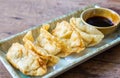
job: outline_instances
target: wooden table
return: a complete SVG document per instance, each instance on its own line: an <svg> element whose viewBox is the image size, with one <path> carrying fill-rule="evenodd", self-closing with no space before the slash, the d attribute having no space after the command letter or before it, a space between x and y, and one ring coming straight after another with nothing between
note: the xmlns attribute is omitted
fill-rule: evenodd
<svg viewBox="0 0 120 78"><path fill-rule="evenodd" d="M66 14L70 12L86 6L89 5L96 3L104 7L110 8L116 11L120 14L120 0L0 0L0 39L2 39L20 32L24 30L33 26L37 25L62 15ZM66 72L57 77L58 78L120 78L120 44L116 46L93 58L78 66L73 68L74 69L69 70ZM12 78L8 71L6 69L0 61L0 78Z"/></svg>

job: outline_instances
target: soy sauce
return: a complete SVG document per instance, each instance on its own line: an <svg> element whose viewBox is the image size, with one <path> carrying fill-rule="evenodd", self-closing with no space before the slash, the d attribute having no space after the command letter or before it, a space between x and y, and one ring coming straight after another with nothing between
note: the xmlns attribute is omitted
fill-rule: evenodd
<svg viewBox="0 0 120 78"><path fill-rule="evenodd" d="M86 20L87 23L95 26L102 27L110 26L114 25L111 20L110 20L107 18L100 16L93 16L95 17L91 17Z"/></svg>

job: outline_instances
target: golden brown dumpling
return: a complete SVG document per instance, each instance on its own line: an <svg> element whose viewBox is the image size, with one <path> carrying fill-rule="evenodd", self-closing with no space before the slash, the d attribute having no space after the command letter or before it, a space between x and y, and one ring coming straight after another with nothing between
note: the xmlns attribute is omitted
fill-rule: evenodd
<svg viewBox="0 0 120 78"><path fill-rule="evenodd" d="M85 49L83 40L82 39L79 33L75 31L69 23L65 21L62 22L57 24L56 28L52 31L52 34L57 37L59 38L59 39L62 43L61 42L62 48L62 52L59 53L58 56L63 57L67 56L72 53L74 52L78 53L83 50Z"/></svg>
<svg viewBox="0 0 120 78"><path fill-rule="evenodd" d="M8 51L7 55L6 55L8 60L14 67L18 69L22 72L27 75L36 76L43 75L47 72L47 68L45 62L41 59L39 55L38 55L34 52L31 50L26 50L24 46L18 43L13 43L9 50Z"/></svg>
<svg viewBox="0 0 120 78"><path fill-rule="evenodd" d="M34 51L40 55L48 55L48 53L42 48L34 44L34 41L33 36L31 31L28 31L24 37L23 38L24 45L27 50L30 49Z"/></svg>
<svg viewBox="0 0 120 78"><path fill-rule="evenodd" d="M30 40L32 42L34 42L34 37L33 39L32 31L28 31L24 37L23 38L23 42L27 42L25 41Z"/></svg>
<svg viewBox="0 0 120 78"><path fill-rule="evenodd" d="M97 44L101 41L104 37L103 33L102 33L94 27L85 25L80 25L81 19L79 18L74 18L74 17L70 19L70 23L75 30L79 32L87 47L96 45Z"/></svg>
<svg viewBox="0 0 120 78"><path fill-rule="evenodd" d="M32 37L33 39L32 34L32 32L30 31L24 36L23 40L25 40L25 44L24 45L27 50L29 50L29 49L33 51L38 54L41 58L48 66L52 66L56 64L59 60L59 58L58 57L47 53L47 51L39 46L34 44L30 41L31 39ZM29 38L27 37L28 35L29 33L29 35L31 38ZM26 35L27 35L27 36L26 36Z"/></svg>
<svg viewBox="0 0 120 78"><path fill-rule="evenodd" d="M57 37L61 39L63 38L64 39L69 39L73 31L73 30L69 23L65 21L64 21L60 23L57 23L56 27L53 31L52 29L52 34Z"/></svg>
<svg viewBox="0 0 120 78"><path fill-rule="evenodd" d="M45 63L46 64L49 66L52 66L58 63L59 59L58 57L47 53L46 50L38 46L33 44L32 42L28 40L28 41L25 42L25 45L24 45L27 50L29 49L38 54Z"/></svg>
<svg viewBox="0 0 120 78"><path fill-rule="evenodd" d="M40 34L37 39L37 42L36 43L43 48L49 53L47 54L55 55L57 54L61 51L61 47L60 43L56 37L55 37L47 31L49 29L49 25L44 25L40 30Z"/></svg>

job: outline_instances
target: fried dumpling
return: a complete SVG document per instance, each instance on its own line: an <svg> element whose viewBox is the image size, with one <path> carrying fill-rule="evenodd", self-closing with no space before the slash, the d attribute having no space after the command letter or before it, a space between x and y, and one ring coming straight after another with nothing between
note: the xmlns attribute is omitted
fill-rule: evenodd
<svg viewBox="0 0 120 78"><path fill-rule="evenodd" d="M57 23L56 27L53 31L52 29L52 34L57 37L63 39L61 38L65 39L69 39L73 31L73 30L68 22L64 21L60 23Z"/></svg>
<svg viewBox="0 0 120 78"><path fill-rule="evenodd" d="M38 54L41 58L48 66L52 66L56 64L59 60L59 58L58 57L47 53L46 50L36 45L35 45L30 41L26 41L25 45L24 45L26 49L29 49L33 51Z"/></svg>
<svg viewBox="0 0 120 78"><path fill-rule="evenodd" d="M60 43L56 37L55 37L47 31L49 26L50 25L45 25L40 29L40 33L37 39L37 42L36 43L43 48L49 53L47 54L55 55L59 53L61 51L61 47Z"/></svg>
<svg viewBox="0 0 120 78"><path fill-rule="evenodd" d="M27 42L25 41L30 40L32 42L34 42L34 37L33 39L32 31L28 31L24 37L23 38L23 42Z"/></svg>
<svg viewBox="0 0 120 78"><path fill-rule="evenodd" d="M31 40L32 37L33 39L31 31L30 31L24 36L23 40L25 40L24 45L27 50L29 50L29 49L38 54L41 58L48 66L52 66L56 64L59 60L59 58L58 57L47 53L47 51L39 46L34 44ZM28 35L28 33L31 38L28 38L26 35ZM27 37L27 38L26 39L26 37Z"/></svg>
<svg viewBox="0 0 120 78"><path fill-rule="evenodd" d="M31 31L28 31L24 37L23 38L24 46L28 51L28 49L32 50L37 53L41 55L48 55L48 54L45 50L40 47L38 48L39 47L35 45L34 42L33 36ZM37 51L40 50L42 51ZM36 50L36 48L37 48L37 49Z"/></svg>
<svg viewBox="0 0 120 78"><path fill-rule="evenodd" d="M8 51L7 55L6 55L8 60L14 67L18 69L22 72L27 75L36 76L43 75L47 72L47 68L45 62L41 59L39 55L38 55L34 52L31 50L26 50L24 46L18 43L13 43L9 50Z"/></svg>
<svg viewBox="0 0 120 78"><path fill-rule="evenodd" d="M74 52L78 53L83 50L85 49L83 40L82 39L79 33L75 31L69 23L65 21L62 22L57 24L56 28L52 31L52 34L57 37L59 38L59 39L62 43L61 42L62 46L62 50L58 55L58 56L63 57L67 56L72 53Z"/></svg>
<svg viewBox="0 0 120 78"><path fill-rule="evenodd" d="M86 47L93 46L99 43L104 37L103 33L99 31L99 30L94 27L85 25L80 25L81 19L79 18L74 18L74 17L70 19L70 23L75 30L79 32L81 36L85 43Z"/></svg>

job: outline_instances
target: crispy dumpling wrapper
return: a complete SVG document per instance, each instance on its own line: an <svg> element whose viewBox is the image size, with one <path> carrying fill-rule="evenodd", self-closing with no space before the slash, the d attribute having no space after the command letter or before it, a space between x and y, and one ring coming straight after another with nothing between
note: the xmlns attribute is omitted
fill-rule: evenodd
<svg viewBox="0 0 120 78"><path fill-rule="evenodd" d="M81 36L85 43L86 47L93 46L99 43L104 37L103 33L99 31L99 30L92 26L82 25L80 25L81 19L79 18L74 18L74 17L70 19L70 23L73 28L80 33Z"/></svg>
<svg viewBox="0 0 120 78"><path fill-rule="evenodd" d="M56 28L52 30L52 34L57 37L59 38L68 39L69 39L73 31L73 30L68 22L64 21L60 23L57 23Z"/></svg>
<svg viewBox="0 0 120 78"><path fill-rule="evenodd" d="M32 32L30 31L23 37L24 45L24 46L18 43L13 43L9 50L8 51L7 55L6 55L8 60L14 67L18 69L23 73L27 75L35 76L39 76L43 75L47 73L47 66L52 66L56 64L57 62L58 64L59 59L58 57L47 53L46 50L37 45L36 45L33 43L34 41L32 34Z"/></svg>
<svg viewBox="0 0 120 78"><path fill-rule="evenodd" d="M24 45L26 50L31 50L40 56L41 58L45 63L46 65L48 61L48 56L47 58L48 53L43 49L39 47L34 45L31 41L27 40Z"/></svg>
<svg viewBox="0 0 120 78"><path fill-rule="evenodd" d="M58 37L61 42L62 47L62 51L58 54L58 56L63 57L67 56L72 53L76 53L74 52L78 53L83 50L85 49L83 40L82 39L79 33L75 31L69 23L65 21L62 22L57 24L56 28L52 31L52 34L57 37Z"/></svg>
<svg viewBox="0 0 120 78"><path fill-rule="evenodd" d="M41 48L40 46L36 45L34 43L32 43L31 38L33 38L32 33L30 30L24 37L23 39L27 39L25 40L25 44L24 44L25 48L28 50L29 49L35 52L36 53L40 56L42 60L49 66L52 66L55 65L59 61L59 58L58 57L50 54L48 54L48 52L45 49ZM28 36L28 34L30 35ZM29 38L30 36L31 38ZM48 28L46 27L48 29ZM26 36L27 35L27 36ZM28 36L28 37L27 36ZM26 37L27 37L27 38Z"/></svg>
<svg viewBox="0 0 120 78"><path fill-rule="evenodd" d="M47 31L49 29L49 25L44 25L40 30L40 34L37 39L37 42L36 43L43 48L49 53L47 54L55 55L57 54L61 51L61 47L60 43L56 37L55 37Z"/></svg>
<svg viewBox="0 0 120 78"><path fill-rule="evenodd" d="M46 64L49 66L52 66L58 63L59 59L58 57L47 53L46 50L45 50L42 48L33 44L31 41L26 41L25 45L24 45L26 49L29 49L33 51L38 54L45 63Z"/></svg>
<svg viewBox="0 0 120 78"><path fill-rule="evenodd" d="M36 76L43 75L47 72L47 68L45 62L41 59L39 55L38 55L34 52L31 50L26 50L24 46L18 43L13 43L9 50L8 51L7 55L6 55L8 60L14 67L18 69L23 73L27 75Z"/></svg>
<svg viewBox="0 0 120 78"><path fill-rule="evenodd" d="M32 31L28 31L24 37L23 38L23 42L27 42L25 41L30 40L32 42L34 42L34 37L33 39Z"/></svg>

